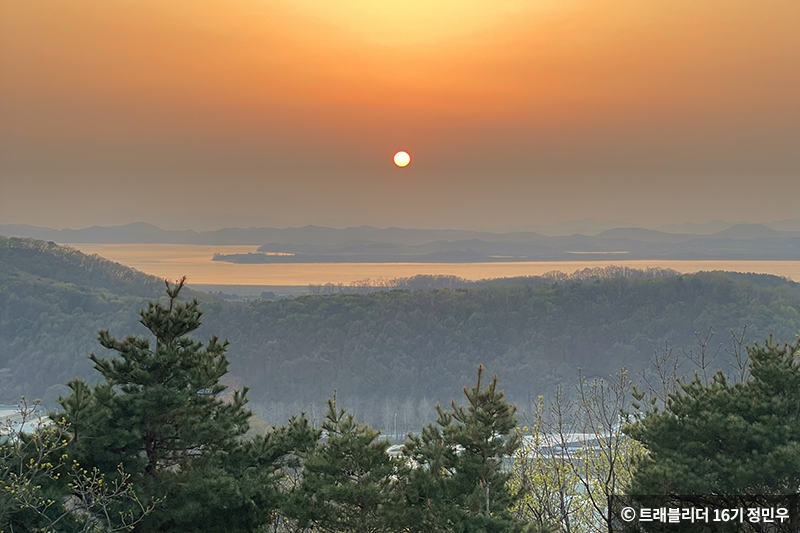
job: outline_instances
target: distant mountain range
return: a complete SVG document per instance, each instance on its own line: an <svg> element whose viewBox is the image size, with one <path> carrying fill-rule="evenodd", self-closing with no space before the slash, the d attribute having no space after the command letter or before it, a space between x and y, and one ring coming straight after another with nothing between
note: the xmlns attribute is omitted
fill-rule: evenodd
<svg viewBox="0 0 800 533"><path fill-rule="evenodd" d="M724 228L710 234L689 232L677 233L634 227L615 227L590 236L578 233L564 236L549 236L529 231L498 233L460 230L382 228L363 226L340 229L317 226L294 228L229 228L205 232L165 230L144 222L116 226L58 230L22 225L0 225L0 235L33 238L61 243L94 243L139 244L151 243L213 245L252 245L258 249L249 254L217 254L214 260L244 263L311 262L471 262L623 259L663 259L800 260L800 219L764 224L738 224L710 223Z"/></svg>
<svg viewBox="0 0 800 533"><path fill-rule="evenodd" d="M386 242L410 245L422 244L437 240L455 240L475 238L504 239L506 235L525 235L526 233L499 234L458 230L431 230L392 228L383 229L367 226L339 229L312 225L296 228L227 228L218 230L197 232L192 230L163 230L149 223L139 222L118 226L94 226L78 230L68 229L58 230L27 225L0 225L0 234L9 237L26 237L61 243L101 243L116 244L155 243L209 245L260 245L268 242L272 243L304 245L338 245L356 242ZM542 236L528 231L527 235Z"/></svg>

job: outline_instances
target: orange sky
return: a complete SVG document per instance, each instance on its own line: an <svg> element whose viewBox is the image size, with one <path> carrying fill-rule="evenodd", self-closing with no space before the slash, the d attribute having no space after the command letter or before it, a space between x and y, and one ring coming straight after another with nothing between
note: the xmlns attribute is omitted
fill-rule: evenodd
<svg viewBox="0 0 800 533"><path fill-rule="evenodd" d="M241 221L281 225L313 223L495 228L548 223L584 217L621 219L644 225L716 218L762 220L788 218L800 188L800 3L795 0L459 0L424 1L322 0L2 0L0 10L0 221L65 227L147 220L177 227L202 218L210 225ZM413 164L403 171L392 167L391 155L400 148L412 153Z"/></svg>

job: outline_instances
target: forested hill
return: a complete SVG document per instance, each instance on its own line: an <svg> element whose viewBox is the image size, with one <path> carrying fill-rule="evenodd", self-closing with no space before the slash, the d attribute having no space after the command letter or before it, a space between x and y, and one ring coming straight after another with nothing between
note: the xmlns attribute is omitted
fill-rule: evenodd
<svg viewBox="0 0 800 533"><path fill-rule="evenodd" d="M163 281L156 277L148 275L96 255L87 255L67 246L63 246L50 242L25 238L7 238L0 235L0 279L4 282L16 279L25 280L32 283L43 282L49 280L72 284L87 289L104 289L117 295L127 295L151 298L158 295L163 286Z"/></svg>
<svg viewBox="0 0 800 533"><path fill-rule="evenodd" d="M510 285L471 289L378 292L366 295L311 296L273 302L258 302L246 307L214 307L208 326L232 339L234 371L254 386L254 398L263 402L316 401L337 389L340 396L376 406L389 399L396 404L425 397L445 402L470 379L478 362L499 375L510 398L523 406L538 394L549 392L558 381L574 383L580 366L585 376L606 376L623 366L635 371L647 366L655 351L668 344L676 351L697 348L696 332L704 336L712 326L716 333L709 346L711 354L720 351L714 365L722 364L733 331L747 327L746 337L752 341L774 334L776 339L793 340L800 329L800 296L796 284L770 276L715 273L680 276L615 278L565 282L535 286Z"/></svg>
<svg viewBox="0 0 800 533"><path fill-rule="evenodd" d="M134 333L143 328L138 323L138 311L148 300L163 295L163 281L97 256L89 256L71 248L33 239L7 238L0 236L0 402L16 401L23 394L54 399L63 387L47 388L65 382L77 375L90 376L93 370L87 358L88 353L99 348L96 340L98 329L105 328Z"/></svg>
<svg viewBox="0 0 800 533"><path fill-rule="evenodd" d="M448 402L464 384L471 383L478 362L497 374L510 399L526 409L530 400L551 390L559 382L574 384L579 366L585 376L606 376L623 366L635 371L645 367L655 352L667 343L677 352L697 348L696 332L704 336L711 326L715 334L709 346L709 354L718 353L713 365L722 364L732 331L747 326L746 338L753 342L772 334L779 340L793 340L800 329L800 291L797 284L772 276L720 273L652 276L632 275L551 281L530 277L484 287L323 295L248 304L206 301L201 339L215 333L230 339L231 383L250 386L254 409L274 423L299 410L319 409L335 389L342 403L383 428L396 412L409 428L431 420L434 402ZM23 393L53 399L72 376L96 378L86 357L90 351L102 351L95 338L99 329L108 329L117 337L146 332L138 322L138 311L148 299L163 295L161 281L109 262L41 241L2 239L0 249L0 386L6 402Z"/></svg>

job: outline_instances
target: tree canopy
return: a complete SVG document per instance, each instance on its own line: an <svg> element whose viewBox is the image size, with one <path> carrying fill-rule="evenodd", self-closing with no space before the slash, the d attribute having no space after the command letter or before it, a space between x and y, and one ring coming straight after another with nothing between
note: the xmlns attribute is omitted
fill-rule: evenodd
<svg viewBox="0 0 800 533"><path fill-rule="evenodd" d="M104 380L92 388L80 379L69 382L72 394L60 399L64 419L73 432L71 451L80 463L94 465L110 475L120 463L147 496L163 501L158 510L148 517L142 527L151 531L204 525L208 532L216 524L236 525L244 514L239 508L251 504L236 497L242 493L241 480L222 458L241 453L239 437L247 431L250 411L246 409L246 389L221 397L226 388L219 380L227 373L229 362L226 355L227 342L212 336L206 345L188 336L199 327L202 313L196 300L185 303L178 302L183 280L176 286L167 285L168 303L152 302L141 313L141 322L153 338L130 336L118 341L106 329L99 333L100 345L117 353L113 359L89 355ZM215 498L197 498L201 494L215 494Z"/></svg>
<svg viewBox="0 0 800 533"><path fill-rule="evenodd" d="M680 386L680 390L670 395L663 410L654 406L636 422L625 428L628 434L643 444L648 453L636 469L629 491L633 495L661 495L693 505L725 506L729 508L775 506L778 502L790 510L791 522L782 525L782 531L796 531L800 525L798 510L800 490L800 343L779 345L770 340L748 347L750 378L744 381L731 381L721 372L716 373L707 384L698 376Z"/></svg>
<svg viewBox="0 0 800 533"><path fill-rule="evenodd" d="M454 400L449 411L437 406L438 418L436 424L425 425L420 436L412 435L405 446L405 452L416 468L411 471L406 488L406 527L413 532L437 532L454 531L460 533L521 531L524 525L508 512L514 498L507 485L510 474L504 467L504 461L512 456L521 443L516 430L516 407L507 402L503 392L497 389L497 376L484 388L483 367L479 365L476 385L471 388L463 387L467 405L457 404Z"/></svg>

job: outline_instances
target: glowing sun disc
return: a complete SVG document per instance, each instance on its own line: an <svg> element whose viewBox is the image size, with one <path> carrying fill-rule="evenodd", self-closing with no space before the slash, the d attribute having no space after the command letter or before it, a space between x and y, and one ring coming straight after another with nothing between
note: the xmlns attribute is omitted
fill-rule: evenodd
<svg viewBox="0 0 800 533"><path fill-rule="evenodd" d="M400 151L395 154L393 159L395 164L399 167L404 167L409 164L411 159L409 154L404 151Z"/></svg>

